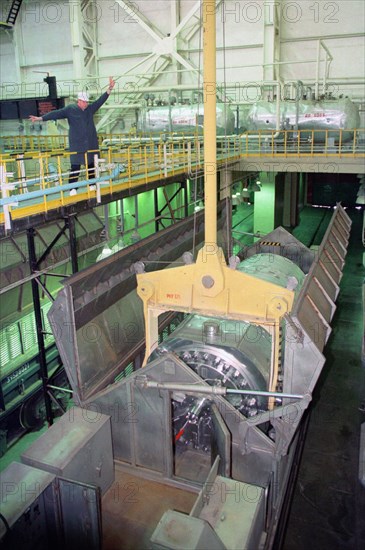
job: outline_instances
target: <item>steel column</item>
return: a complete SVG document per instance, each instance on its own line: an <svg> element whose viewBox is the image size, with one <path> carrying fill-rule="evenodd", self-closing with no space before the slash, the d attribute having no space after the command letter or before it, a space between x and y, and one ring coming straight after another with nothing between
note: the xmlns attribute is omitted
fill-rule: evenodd
<svg viewBox="0 0 365 550"><path fill-rule="evenodd" d="M39 354L40 371L46 412L46 418L49 426L53 424L53 415L50 397L48 391L48 374L44 340L43 327L39 289L36 278L32 278L31 283L34 312L36 324L37 338ZM35 232L34 228L27 228L27 236L29 260L31 274L38 270L38 265L35 246Z"/></svg>
<svg viewBox="0 0 365 550"><path fill-rule="evenodd" d="M189 199L187 185L187 180L185 179L182 184L183 189L184 203L184 217L188 217L189 213L188 209L188 205Z"/></svg>
<svg viewBox="0 0 365 550"><path fill-rule="evenodd" d="M158 206L158 190L156 187L154 190L154 206L155 226L155 232L157 233L159 230L159 224L161 223L159 219L158 219L160 214Z"/></svg>
<svg viewBox="0 0 365 550"><path fill-rule="evenodd" d="M72 273L78 272L78 262L77 247L75 227L75 218L72 214L65 219L65 224L69 231L70 254L72 269Z"/></svg>

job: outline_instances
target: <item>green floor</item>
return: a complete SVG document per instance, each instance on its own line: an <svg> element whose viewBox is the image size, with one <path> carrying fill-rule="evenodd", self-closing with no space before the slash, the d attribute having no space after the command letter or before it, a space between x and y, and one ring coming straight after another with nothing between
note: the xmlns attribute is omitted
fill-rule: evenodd
<svg viewBox="0 0 365 550"><path fill-rule="evenodd" d="M29 432L22 436L14 445L10 447L7 451L0 459L0 472L4 470L11 462L16 461L21 462L20 458L22 454L39 436L47 430L47 426L45 424L40 430L36 431Z"/></svg>

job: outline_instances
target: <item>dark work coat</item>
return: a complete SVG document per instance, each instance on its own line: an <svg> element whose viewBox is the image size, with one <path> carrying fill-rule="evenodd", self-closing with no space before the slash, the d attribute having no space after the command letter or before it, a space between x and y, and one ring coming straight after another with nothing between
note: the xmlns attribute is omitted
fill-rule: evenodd
<svg viewBox="0 0 365 550"><path fill-rule="evenodd" d="M94 102L90 104L84 111L76 104L71 104L61 109L50 112L42 116L43 121L67 119L69 124L69 151L76 154L71 154L71 164L85 164L85 151L95 151L88 154L88 164L92 163L94 155L98 148L98 142L96 128L93 120L93 116L98 109L105 103L109 96L106 91Z"/></svg>

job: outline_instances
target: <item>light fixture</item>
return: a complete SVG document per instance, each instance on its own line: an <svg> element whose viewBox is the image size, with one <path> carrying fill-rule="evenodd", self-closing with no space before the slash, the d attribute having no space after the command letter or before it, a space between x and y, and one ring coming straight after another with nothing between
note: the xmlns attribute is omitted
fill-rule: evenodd
<svg viewBox="0 0 365 550"><path fill-rule="evenodd" d="M96 261L99 261L104 259L113 254L113 253L109 246L106 244L103 248L102 252L97 256Z"/></svg>
<svg viewBox="0 0 365 550"><path fill-rule="evenodd" d="M123 238L121 237L117 242L111 249L111 251L113 254L120 251L121 250L126 247L126 243L125 245Z"/></svg>
<svg viewBox="0 0 365 550"><path fill-rule="evenodd" d="M203 209L204 209L204 203L201 201L199 201L197 205L194 208L194 212L198 212Z"/></svg>
<svg viewBox="0 0 365 550"><path fill-rule="evenodd" d="M136 230L134 230L131 236L131 242L132 244L137 242L141 240L141 237L138 231Z"/></svg>

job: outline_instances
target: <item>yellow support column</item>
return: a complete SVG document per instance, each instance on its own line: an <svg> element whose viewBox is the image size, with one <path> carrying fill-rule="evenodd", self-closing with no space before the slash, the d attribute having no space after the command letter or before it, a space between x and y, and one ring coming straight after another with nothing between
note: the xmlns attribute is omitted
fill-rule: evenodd
<svg viewBox="0 0 365 550"><path fill-rule="evenodd" d="M205 246L209 247L216 245L217 233L217 173L216 150L216 23L216 4L215 0L203 0L203 44L204 66L204 147L205 151L204 155L205 197Z"/></svg>

